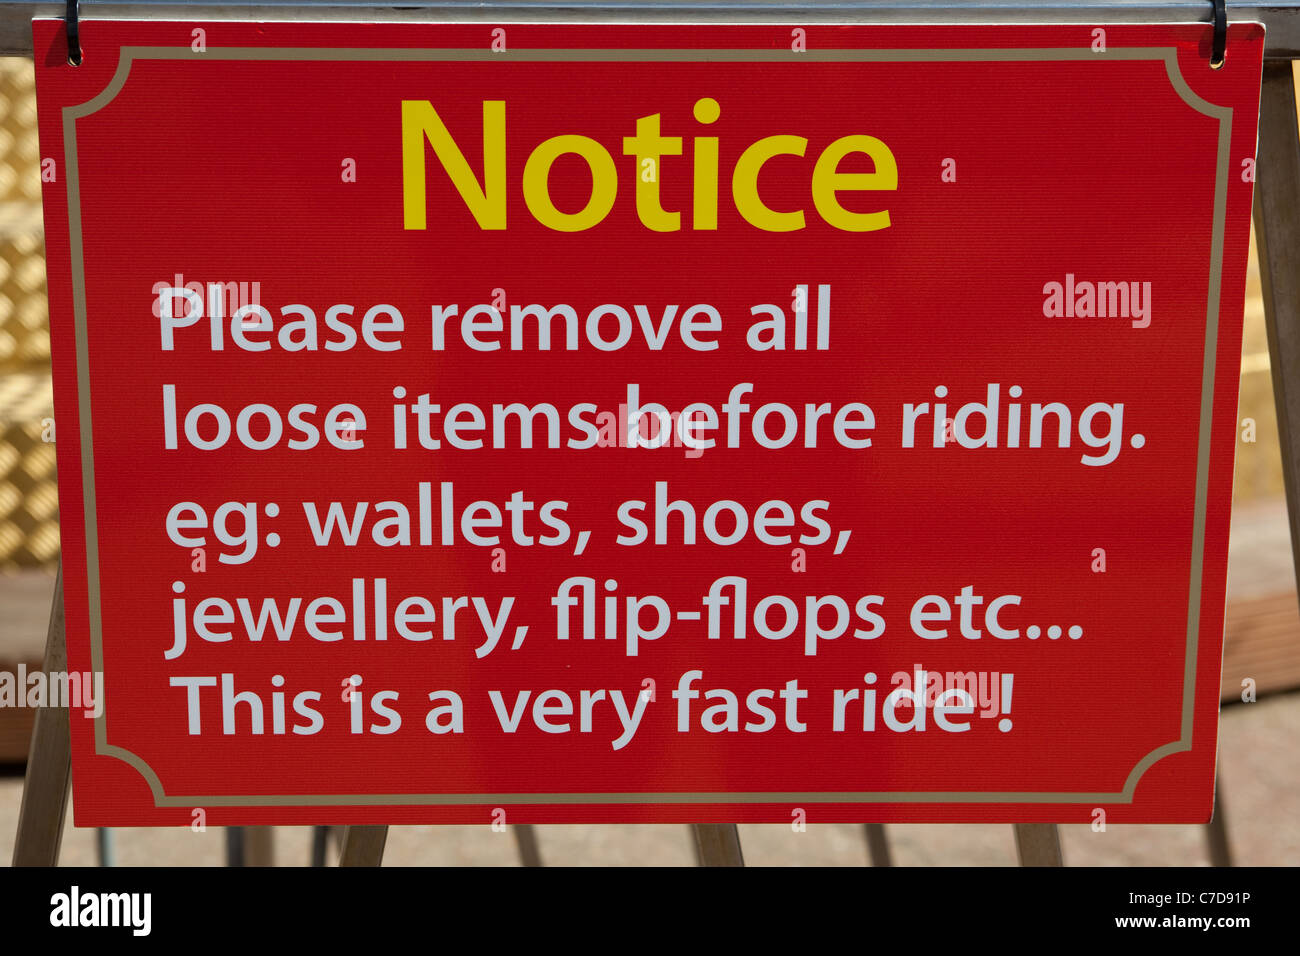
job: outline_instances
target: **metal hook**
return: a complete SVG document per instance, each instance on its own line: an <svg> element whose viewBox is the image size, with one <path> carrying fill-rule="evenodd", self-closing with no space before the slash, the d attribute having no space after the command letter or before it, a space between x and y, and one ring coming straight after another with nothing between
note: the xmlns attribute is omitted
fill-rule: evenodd
<svg viewBox="0 0 1300 956"><path fill-rule="evenodd" d="M1226 37L1227 27L1226 0L1212 0L1213 6L1213 37L1210 64L1211 68L1217 70L1223 66L1226 58Z"/></svg>
<svg viewBox="0 0 1300 956"><path fill-rule="evenodd" d="M68 46L68 63L73 66L80 66L82 62L82 51L79 36L79 0L67 0L65 23Z"/></svg>

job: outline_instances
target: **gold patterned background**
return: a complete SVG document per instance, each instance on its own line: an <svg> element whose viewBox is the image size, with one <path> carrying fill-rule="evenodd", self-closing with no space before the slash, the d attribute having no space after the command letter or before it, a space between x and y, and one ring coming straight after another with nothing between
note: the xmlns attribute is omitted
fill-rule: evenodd
<svg viewBox="0 0 1300 956"><path fill-rule="evenodd" d="M33 65L27 58L0 57L0 567L51 565L57 558L59 545L54 446L43 437L56 437L47 429L53 415L50 382L50 352L40 200L40 180Z"/></svg>

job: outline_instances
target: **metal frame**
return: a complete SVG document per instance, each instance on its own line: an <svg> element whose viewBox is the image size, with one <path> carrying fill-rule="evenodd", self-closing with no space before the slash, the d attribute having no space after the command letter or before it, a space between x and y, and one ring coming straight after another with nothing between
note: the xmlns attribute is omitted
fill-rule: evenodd
<svg viewBox="0 0 1300 956"><path fill-rule="evenodd" d="M1211 0L909 0L626 0L356 0L287 0L219 3L197 0L137 0L130 2L83 0L80 7L82 19L145 19L295 21L300 20L438 22L689 22L912 23L1075 23L1088 24L1212 22ZM1266 57L1287 59L1300 57L1300 2L1253 3L1226 0L1228 21L1258 21L1267 25ZM0 55L31 55L31 18L63 18L66 7L62 0L0 0Z"/></svg>

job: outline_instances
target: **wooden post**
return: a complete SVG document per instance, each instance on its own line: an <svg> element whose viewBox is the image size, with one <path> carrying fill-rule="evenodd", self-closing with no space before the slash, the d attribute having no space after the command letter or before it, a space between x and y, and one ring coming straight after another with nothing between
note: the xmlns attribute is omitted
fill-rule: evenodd
<svg viewBox="0 0 1300 956"><path fill-rule="evenodd" d="M518 846L521 865L525 867L539 867L543 865L536 833L533 825L521 824L511 826Z"/></svg>
<svg viewBox="0 0 1300 956"><path fill-rule="evenodd" d="M226 867L243 867L245 863L245 857L244 848L245 844L243 827L226 827L225 835Z"/></svg>
<svg viewBox="0 0 1300 956"><path fill-rule="evenodd" d="M864 825L864 829L871 866L882 867L893 866L889 845L883 824L873 824L869 823Z"/></svg>
<svg viewBox="0 0 1300 956"><path fill-rule="evenodd" d="M707 825L700 824L692 826L699 866L724 866L739 867L744 866L737 826L733 824L723 824Z"/></svg>
<svg viewBox="0 0 1300 956"><path fill-rule="evenodd" d="M381 865L388 830L388 826L350 826L345 828L339 866L372 866L376 867Z"/></svg>
<svg viewBox="0 0 1300 956"><path fill-rule="evenodd" d="M244 865L252 867L267 867L274 866L274 859L273 828L266 826L252 826L244 828L245 839L244 844Z"/></svg>
<svg viewBox="0 0 1300 956"><path fill-rule="evenodd" d="M1233 863L1225 816L1225 806L1221 782L1216 773L1214 803L1211 820L1206 826L1207 845L1211 866L1218 867L1231 867Z"/></svg>
<svg viewBox="0 0 1300 956"><path fill-rule="evenodd" d="M1297 128L1296 101L1292 67L1290 60L1265 60L1263 65L1254 202L1254 220L1277 419L1295 570L1300 583L1300 437L1300 216L1300 133Z"/></svg>
<svg viewBox="0 0 1300 956"><path fill-rule="evenodd" d="M330 828L326 826L314 826L310 866L315 867L324 867L326 863L327 852L330 833Z"/></svg>
<svg viewBox="0 0 1300 956"><path fill-rule="evenodd" d="M1021 866L1063 866L1063 862L1058 829L1055 824L1016 824L1014 827L1018 858Z"/></svg>
<svg viewBox="0 0 1300 956"><path fill-rule="evenodd" d="M37 711L30 745L13 857L13 866L53 866L57 864L67 805L71 768L69 713L66 707L43 706ZM67 671L61 561L55 583L43 666L46 673Z"/></svg>
<svg viewBox="0 0 1300 956"><path fill-rule="evenodd" d="M1265 59L1263 64L1254 199L1254 221L1271 370L1295 574L1300 588L1300 212L1300 143L1293 67L1291 59ZM1215 812L1207 829L1211 861L1214 866L1232 865L1221 792L1216 778Z"/></svg>

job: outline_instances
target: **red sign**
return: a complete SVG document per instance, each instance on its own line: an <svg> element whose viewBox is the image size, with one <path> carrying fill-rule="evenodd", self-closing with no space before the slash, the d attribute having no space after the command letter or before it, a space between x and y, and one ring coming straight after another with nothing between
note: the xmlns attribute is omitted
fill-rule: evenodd
<svg viewBox="0 0 1300 956"><path fill-rule="evenodd" d="M410 25L85 22L83 66L69 67L61 21L35 23L52 324L69 665L104 680L99 701L72 716L78 825L680 821L1205 821L1212 803L1237 387L1263 28L1233 25L1222 70L1209 68L1210 26L1019 27Z"/></svg>

